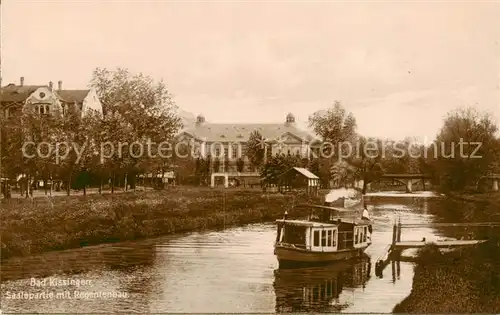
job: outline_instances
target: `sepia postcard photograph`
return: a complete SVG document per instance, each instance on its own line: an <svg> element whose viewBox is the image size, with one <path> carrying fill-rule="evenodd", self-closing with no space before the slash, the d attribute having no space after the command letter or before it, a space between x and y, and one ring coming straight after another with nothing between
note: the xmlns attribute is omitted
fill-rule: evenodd
<svg viewBox="0 0 500 315"><path fill-rule="evenodd" d="M204 0L2 0L0 10L0 314L177 314L270 314L295 313L408 314L499 314L500 304L500 1L430 1Z"/></svg>

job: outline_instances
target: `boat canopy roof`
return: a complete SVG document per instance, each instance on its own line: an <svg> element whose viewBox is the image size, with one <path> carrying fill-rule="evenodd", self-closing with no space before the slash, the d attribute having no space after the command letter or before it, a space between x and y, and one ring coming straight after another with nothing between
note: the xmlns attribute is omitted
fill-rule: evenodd
<svg viewBox="0 0 500 315"><path fill-rule="evenodd" d="M330 223L314 221L304 220L277 219L276 222L279 223L283 223L289 225L296 225L308 227L335 227L339 225L337 220ZM371 221L367 220L359 219L339 218L340 222L344 224L349 224L359 226L367 226L371 225Z"/></svg>
<svg viewBox="0 0 500 315"><path fill-rule="evenodd" d="M279 219L275 221L278 223L283 223L287 225L295 225L309 227L337 227L338 225L339 224L330 223L318 222L302 220L291 220L283 219Z"/></svg>
<svg viewBox="0 0 500 315"><path fill-rule="evenodd" d="M338 207L328 206L321 205L307 204L300 204L297 206L307 207L321 210L338 211L336 212L353 213L358 211L360 210L342 208Z"/></svg>

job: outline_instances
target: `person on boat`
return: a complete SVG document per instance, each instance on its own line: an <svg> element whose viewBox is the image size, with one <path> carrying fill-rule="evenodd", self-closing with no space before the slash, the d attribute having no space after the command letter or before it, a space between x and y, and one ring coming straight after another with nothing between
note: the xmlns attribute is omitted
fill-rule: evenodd
<svg viewBox="0 0 500 315"><path fill-rule="evenodd" d="M362 214L362 218L360 219L364 220L368 220L369 222L370 218L369 213L367 208L365 204L364 206L364 209ZM371 234L373 230L372 231L372 227L371 223L368 227L368 230L370 234Z"/></svg>
<svg viewBox="0 0 500 315"><path fill-rule="evenodd" d="M362 214L362 218L360 219L365 220L370 220L370 218L368 210L366 206L365 206Z"/></svg>

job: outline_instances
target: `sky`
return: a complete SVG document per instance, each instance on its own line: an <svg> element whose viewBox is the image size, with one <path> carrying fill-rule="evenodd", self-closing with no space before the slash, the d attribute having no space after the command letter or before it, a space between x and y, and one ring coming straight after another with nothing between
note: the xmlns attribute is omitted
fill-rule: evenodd
<svg viewBox="0 0 500 315"><path fill-rule="evenodd" d="M203 114L207 121L224 123L261 122L284 122L287 112L293 113L301 126L305 126L309 115L318 110L329 108L337 99L356 116L360 133L364 135L400 139L408 136L433 139L441 126L444 115L458 106L472 106L491 112L500 122L500 2L378 2L232 1L204 2L172 1L79 1L3 0L1 10L2 85L18 81L24 75L26 84L45 84L62 80L64 88L85 88L95 67L124 67L165 81L179 108L195 114Z"/></svg>

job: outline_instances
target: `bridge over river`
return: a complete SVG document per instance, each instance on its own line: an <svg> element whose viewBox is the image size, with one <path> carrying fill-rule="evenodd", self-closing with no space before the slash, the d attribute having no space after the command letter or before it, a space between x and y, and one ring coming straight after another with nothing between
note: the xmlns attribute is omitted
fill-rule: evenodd
<svg viewBox="0 0 500 315"><path fill-rule="evenodd" d="M390 180L398 182L404 185L407 193L413 193L413 185L422 182L423 186L423 190L426 190L425 182L429 180L433 177L429 174L415 173L407 173L395 174L389 173L391 174L384 174L379 178L368 183L369 188L371 186L370 184L385 180ZM481 182L491 183L490 187L492 191L499 191L500 174L490 174L481 177Z"/></svg>

